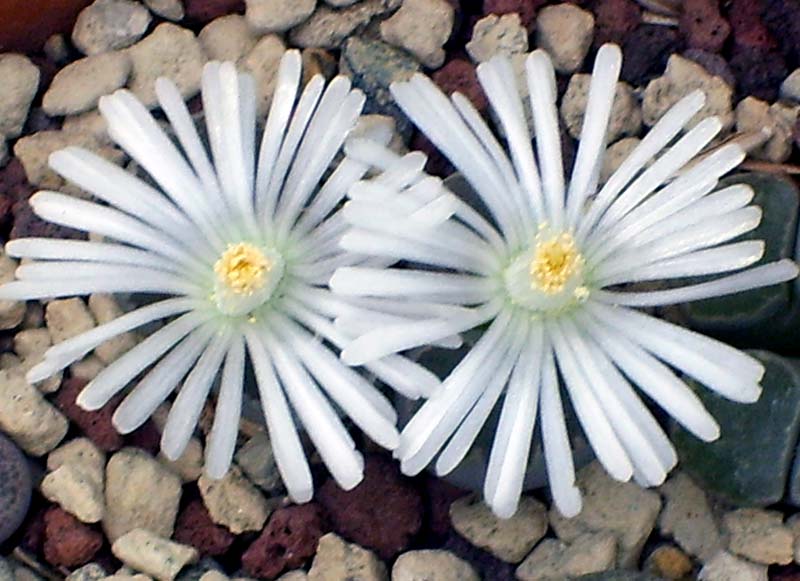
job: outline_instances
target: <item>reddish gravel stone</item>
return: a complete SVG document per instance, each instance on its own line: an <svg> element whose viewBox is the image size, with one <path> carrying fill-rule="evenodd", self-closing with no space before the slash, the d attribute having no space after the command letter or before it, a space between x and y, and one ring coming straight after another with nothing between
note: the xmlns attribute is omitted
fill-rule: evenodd
<svg viewBox="0 0 800 581"><path fill-rule="evenodd" d="M410 480L401 475L396 464L387 459L370 455L366 460L364 480L352 491L342 491L331 478L320 488L317 498L329 517L335 532L363 546L375 550L383 559L390 559L406 548L411 540L421 529L423 507L421 495Z"/></svg>
<svg viewBox="0 0 800 581"><path fill-rule="evenodd" d="M454 501L468 493L468 492L445 481L431 476L426 479L426 496L428 516L428 525L430 530L434 535L441 536L445 535L450 529L450 519L449 512L450 506Z"/></svg>
<svg viewBox="0 0 800 581"><path fill-rule="evenodd" d="M247 574L262 579L274 579L285 570L298 568L315 554L318 542L324 531L320 508L313 503L287 507L276 510L271 517L262 533L250 546L242 556L242 566Z"/></svg>
<svg viewBox="0 0 800 581"><path fill-rule="evenodd" d="M735 44L742 47L754 49L769 50L777 48L777 43L762 20L761 15L763 8L763 0L733 0L729 13L729 19L732 29Z"/></svg>
<svg viewBox="0 0 800 581"><path fill-rule="evenodd" d="M629 36L623 47L624 57L621 74L622 79L635 86L643 86L651 79L663 73L670 55L680 51L682 43L678 32L667 27L658 25L642 24L633 31Z"/></svg>
<svg viewBox="0 0 800 581"><path fill-rule="evenodd" d="M115 430L111 421L114 410L121 398L114 398L100 410L89 412L79 407L76 402L76 398L86 384L85 380L72 378L64 381L56 399L56 404L62 412L84 432L86 436L90 439L102 450L108 452L115 451L122 447L123 439Z"/></svg>
<svg viewBox="0 0 800 581"><path fill-rule="evenodd" d="M777 40L784 54L790 61L792 68L800 67L800 0L763 0L763 10L762 15L763 21Z"/></svg>
<svg viewBox="0 0 800 581"><path fill-rule="evenodd" d="M504 14L515 13L519 14L522 24L531 31L534 27L535 23L535 16L538 9L545 4L546 0L483 0L483 15L493 14L502 15Z"/></svg>
<svg viewBox="0 0 800 581"><path fill-rule="evenodd" d="M22 539L20 544L23 549L32 554L40 554L44 545L45 535L45 523L44 516L48 509L40 507L30 511L22 527Z"/></svg>
<svg viewBox="0 0 800 581"><path fill-rule="evenodd" d="M516 565L501 561L488 552L473 545L454 531L451 532L442 548L448 550L474 567L482 579L497 581L516 581L515 571Z"/></svg>
<svg viewBox="0 0 800 581"><path fill-rule="evenodd" d="M185 0L184 4L186 17L191 20L203 23L210 21L218 17L235 12L243 12L245 7L244 0Z"/></svg>
<svg viewBox="0 0 800 581"><path fill-rule="evenodd" d="M771 102L777 99L780 85L789 72L783 57L780 52L746 48L735 46L729 62L732 71L737 81L738 93L740 97L751 96Z"/></svg>
<svg viewBox="0 0 800 581"><path fill-rule="evenodd" d="M712 52L719 52L728 36L731 28L729 24L720 14L718 0L684 0L683 9L680 19L680 29L685 38L689 47L696 48Z"/></svg>
<svg viewBox="0 0 800 581"><path fill-rule="evenodd" d="M202 555L217 556L224 554L234 541L236 537L227 529L214 523L201 500L194 500L187 505L178 516L175 527L174 540L195 547Z"/></svg>
<svg viewBox="0 0 800 581"><path fill-rule="evenodd" d="M642 9L634 0L598 0L593 7L595 14L595 30L594 45L599 46L608 42L612 42L622 45L627 39L630 34L641 22Z"/></svg>
<svg viewBox="0 0 800 581"><path fill-rule="evenodd" d="M736 80L727 62L722 56L704 51L699 49L688 49L683 54L683 56L699 64L711 74L722 78L726 83L732 87L736 85Z"/></svg>
<svg viewBox="0 0 800 581"><path fill-rule="evenodd" d="M448 95L456 91L465 95L479 111L484 112L488 105L487 99L479 83L474 65L465 59L457 58L450 61L432 75L433 81Z"/></svg>
<svg viewBox="0 0 800 581"><path fill-rule="evenodd" d="M158 429L152 420L147 420L142 426L130 434L124 437L125 445L137 447L142 449L154 456L158 454L160 450L160 445L161 435Z"/></svg>
<svg viewBox="0 0 800 581"><path fill-rule="evenodd" d="M75 567L83 565L90 561L101 547L103 543L103 537L101 533L82 523L59 507L52 507L45 514L45 531L44 554L46 561L54 566Z"/></svg>
<svg viewBox="0 0 800 581"><path fill-rule="evenodd" d="M91 3L93 0L3 0L0 4L0 52L21 52L38 51L52 34L69 31L81 9Z"/></svg>

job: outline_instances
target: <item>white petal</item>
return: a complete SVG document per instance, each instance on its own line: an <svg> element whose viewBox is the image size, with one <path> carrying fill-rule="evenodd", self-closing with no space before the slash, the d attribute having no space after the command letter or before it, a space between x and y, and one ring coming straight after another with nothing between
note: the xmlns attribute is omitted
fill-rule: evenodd
<svg viewBox="0 0 800 581"><path fill-rule="evenodd" d="M244 360L244 343L241 337L236 337L226 356L212 429L206 441L205 462L205 472L213 479L221 479L229 470L235 449L241 412L243 386L245 369Z"/></svg>

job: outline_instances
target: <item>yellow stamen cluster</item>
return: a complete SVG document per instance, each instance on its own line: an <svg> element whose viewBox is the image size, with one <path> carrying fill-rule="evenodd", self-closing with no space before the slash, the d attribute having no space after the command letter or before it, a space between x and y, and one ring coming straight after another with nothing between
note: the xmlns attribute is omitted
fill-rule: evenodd
<svg viewBox="0 0 800 581"><path fill-rule="evenodd" d="M580 272L584 262L582 255L578 252L573 236L567 232L547 239L540 233L529 268L531 288L550 295L560 293L564 288L572 276Z"/></svg>
<svg viewBox="0 0 800 581"><path fill-rule="evenodd" d="M230 244L214 266L214 270L219 280L233 292L242 295L250 295L263 287L272 268L273 264L258 247L252 244L243 242L235 244Z"/></svg>

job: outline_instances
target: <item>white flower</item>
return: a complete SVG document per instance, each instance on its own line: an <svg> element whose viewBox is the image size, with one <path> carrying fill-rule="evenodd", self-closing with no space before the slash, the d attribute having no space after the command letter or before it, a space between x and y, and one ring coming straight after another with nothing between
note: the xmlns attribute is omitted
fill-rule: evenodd
<svg viewBox="0 0 800 581"><path fill-rule="evenodd" d="M543 51L533 52L525 62L537 144L534 152L512 66L501 56L479 66L478 75L506 137L510 158L467 99L456 93L449 100L422 74L391 88L400 107L467 179L480 198L473 207L462 201L452 204L450 219L434 218L420 190L420 164L411 169L409 158L396 159L382 146L361 141L350 145L349 155L385 170L377 179L354 184L344 213L353 229L342 238L343 248L405 262L398 268L343 267L330 280L335 292L405 305L428 304L438 315L386 324L378 318L360 320L361 333L341 353L346 362L357 365L408 349L452 338L469 329L488 324L480 339L403 430L396 453L406 474L416 474L437 456L436 472L449 473L464 457L501 395L505 396L484 485L484 499L501 518L516 511L537 415L540 422L549 480L556 505L564 515L575 515L581 508L561 398L562 385L601 464L616 479L658 486L676 462L676 453L667 436L634 391L635 385L697 437L711 441L719 436L719 426L675 371L685 374L733 401L752 402L759 398L763 366L748 354L631 308L665 305L733 293L790 280L798 274L797 265L787 260L738 272L715 280L655 291L629 292L616 286L641 281L695 277L743 269L763 257L762 241L729 242L759 225L762 210L749 204L754 192L742 185L716 190L718 178L740 163L745 155L737 146L726 146L705 157L697 157L722 128L716 117L688 126L705 102L702 93L692 93L668 111L598 192L608 121L621 62L620 49L607 44L597 54L579 148L570 180L565 183L556 106L555 78L551 61Z"/></svg>
<svg viewBox="0 0 800 581"><path fill-rule="evenodd" d="M164 318L170 321L102 371L81 393L77 402L87 410L99 409L152 365L118 407L112 420L122 434L137 429L181 383L163 433L162 448L168 458L179 458L193 432L215 379L221 379L216 414L207 446L206 471L214 478L222 477L229 467L237 438L245 370L248 358L255 374L277 464L291 497L298 502L310 500L314 488L294 419L296 415L339 485L349 490L363 478L363 459L338 414L340 410L377 443L392 450L397 444L396 415L387 399L369 381L341 362L335 352L345 340L331 319L353 308L330 292L326 283L337 266L360 263L363 258L341 250L336 242L346 225L336 209L349 186L364 175L367 165L351 160L342 161L326 178L325 174L360 115L365 98L343 76L327 84L317 75L298 97L302 63L298 51L289 51L281 62L274 98L258 152L254 84L251 77L237 74L232 63L209 63L202 74L202 94L211 159L176 86L164 78L156 83L158 99L179 143L174 143L130 92L119 91L99 103L112 137L148 173L156 187L88 152L74 147L53 154L49 161L54 170L104 203L86 201L55 192L38 192L30 201L35 212L47 221L104 236L109 242L38 239L17 239L6 246L10 256L31 259L17 269L17 280L0 287L2 299L43 299L93 293L149 293L158 300L52 347L28 375L30 382L42 381L116 335ZM398 355L366 367L375 375L412 397L439 385L432 373Z"/></svg>

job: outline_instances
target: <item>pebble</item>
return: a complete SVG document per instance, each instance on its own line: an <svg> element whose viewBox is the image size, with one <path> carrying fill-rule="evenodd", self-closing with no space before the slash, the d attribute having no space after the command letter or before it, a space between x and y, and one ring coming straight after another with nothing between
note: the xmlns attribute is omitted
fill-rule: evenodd
<svg viewBox="0 0 800 581"><path fill-rule="evenodd" d="M404 0L400 9L380 25L381 37L388 43L405 49L417 58L427 67L436 69L443 65L445 58L444 44L448 41L453 30L455 15L454 7L446 0Z"/></svg>
<svg viewBox="0 0 800 581"><path fill-rule="evenodd" d="M247 480L238 469L233 467L222 480L213 480L204 474L198 479L198 486L202 497L212 519L216 523L226 527L236 535L248 531L258 531L262 529L271 511L267 501L254 485Z"/></svg>
<svg viewBox="0 0 800 581"><path fill-rule="evenodd" d="M280 37L276 35L267 35L262 37L249 53L245 56L241 63L243 70L251 74L255 80L257 103L257 114L261 117L266 115L271 104L276 82L279 65L286 48Z"/></svg>
<svg viewBox="0 0 800 581"><path fill-rule="evenodd" d="M104 497L102 485L102 481L98 481L96 475L87 471L82 465L70 463L61 466L45 476L40 487L43 495L49 500L57 504L66 511L85 523L96 523L101 521L104 515Z"/></svg>
<svg viewBox="0 0 800 581"><path fill-rule="evenodd" d="M526 53L528 49L528 32L521 22L518 14L514 13L500 16L491 14L481 19L474 25L472 38L465 47L469 55L475 63L485 62L497 54L513 55Z"/></svg>
<svg viewBox="0 0 800 581"><path fill-rule="evenodd" d="M271 444L266 433L260 432L255 435L249 440L236 452L235 461L249 479L264 491L271 492L281 488L282 480L276 464Z"/></svg>
<svg viewBox="0 0 800 581"><path fill-rule="evenodd" d="M796 102L800 102L800 68L793 71L782 83L780 87L780 94L781 98Z"/></svg>
<svg viewBox="0 0 800 581"><path fill-rule="evenodd" d="M4 543L10 536L14 534L23 522L30 506L32 490L32 483L30 467L27 459L19 448L6 436L0 433L0 544ZM4 577L0 567L0 579ZM4 563L0 557L0 566Z"/></svg>
<svg viewBox="0 0 800 581"><path fill-rule="evenodd" d="M661 545L654 550L647 558L645 562L644 568L665 579L674 580L679 580L684 578L690 574L693 568L692 562L688 555L680 549L671 545Z"/></svg>
<svg viewBox="0 0 800 581"><path fill-rule="evenodd" d="M571 73L580 68L591 46L594 32L594 18L591 13L572 4L564 3L542 8L537 17L537 25L536 40L537 46L547 51L551 56L555 69L562 73Z"/></svg>
<svg viewBox="0 0 800 581"><path fill-rule="evenodd" d="M347 543L333 533L329 533L320 538L316 555L308 574L309 581L346 581L350 580L367 581L388 581L388 574L385 566L375 554L354 544Z"/></svg>
<svg viewBox="0 0 800 581"><path fill-rule="evenodd" d="M195 548L173 542L159 536L146 529L134 529L114 541L112 545L112 553L124 563L133 569L144 572L161 581L172 581L184 566L197 561L198 554Z"/></svg>
<svg viewBox="0 0 800 581"><path fill-rule="evenodd" d="M206 61L206 57L198 40L192 31L167 22L157 26L153 32L128 50L133 66L128 88L148 107L156 106L155 81L160 77L167 77L175 83L184 99L188 99L199 93L203 66Z"/></svg>
<svg viewBox="0 0 800 581"><path fill-rule="evenodd" d="M204 51L209 59L213 60L238 62L251 51L258 41L258 36L251 31L243 15L231 14L212 21L201 30L198 37Z"/></svg>
<svg viewBox="0 0 800 581"><path fill-rule="evenodd" d="M103 567L96 563L89 563L73 571L66 577L66 581L99 581L107 577L107 573Z"/></svg>
<svg viewBox="0 0 800 581"><path fill-rule="evenodd" d="M98 325L107 323L123 315L124 313L117 301L112 295L104 294L91 294L88 303L89 311ZM136 343L135 335L129 331L115 337L103 343L94 350L94 354L105 364L109 364L133 347Z"/></svg>
<svg viewBox="0 0 800 581"><path fill-rule="evenodd" d="M174 539L178 542L195 547L203 555L217 556L225 554L235 540L235 536L226 528L215 524L212 520L206 508L200 500L193 500L181 510L176 521Z"/></svg>
<svg viewBox="0 0 800 581"><path fill-rule="evenodd" d="M686 38L689 47L700 49L715 53L720 52L731 31L731 27L727 20L721 15L719 10L720 6L718 0L686 0L682 5L679 28Z"/></svg>
<svg viewBox="0 0 800 581"><path fill-rule="evenodd" d="M638 27L642 20L642 7L633 0L600 0L593 5L596 20L594 41L595 47L610 42L622 45L633 31Z"/></svg>
<svg viewBox="0 0 800 581"><path fill-rule="evenodd" d="M124 448L112 456L106 467L106 513L102 523L107 535L112 542L134 529L143 528L151 531L157 535L168 538L172 535L182 492L180 479L168 469L145 452L136 448Z"/></svg>
<svg viewBox="0 0 800 581"><path fill-rule="evenodd" d="M641 129L642 115L632 88L626 82L618 82L617 84L607 132L607 143L613 143L621 137L638 135ZM566 92L563 97L560 112L569 133L573 138L579 139L587 104L591 75L585 74L575 74L571 78Z"/></svg>
<svg viewBox="0 0 800 581"><path fill-rule="evenodd" d="M73 465L78 466L94 480L99 484L102 491L105 474L106 455L89 438L77 437L49 453L47 460L47 470L54 471L65 465Z"/></svg>
<svg viewBox="0 0 800 581"><path fill-rule="evenodd" d="M622 47L624 57L620 77L627 82L636 87L644 86L649 80L663 72L669 57L674 53L681 51L683 40L676 30L662 25L643 23L631 32Z"/></svg>
<svg viewBox="0 0 800 581"><path fill-rule="evenodd" d="M677 544L688 553L705 562L723 548L720 532L715 520L705 492L694 483L687 474L680 472L674 475L660 487L665 499L665 505L659 519L659 528L662 534L672 536Z"/></svg>
<svg viewBox="0 0 800 581"><path fill-rule="evenodd" d="M758 565L736 557L725 551L720 551L709 560L703 567L699 573L698 578L701 581L768 581L767 567L763 565Z"/></svg>
<svg viewBox="0 0 800 581"><path fill-rule="evenodd" d="M76 401L87 382L74 376L64 381L55 399L55 403L59 408L80 431L84 433L98 448L106 452L113 452L119 450L123 444L122 437L113 426L112 417L116 407L121 400L121 396L117 396L101 408L95 411L88 411L79 406Z"/></svg>
<svg viewBox="0 0 800 581"><path fill-rule="evenodd" d="M94 328L96 324L94 318L84 302L79 298L74 298L54 300L48 303L45 310L45 319L47 328L55 345Z"/></svg>
<svg viewBox="0 0 800 581"><path fill-rule="evenodd" d="M129 56L123 52L116 51L91 56L78 60L66 66L57 73L44 96L42 104L44 111L51 116L60 116L81 113L95 108L101 96L108 94L125 85L131 70L131 62Z"/></svg>
<svg viewBox="0 0 800 581"><path fill-rule="evenodd" d="M303 48L313 47L317 48L334 49L340 48L343 43L360 28L365 27L375 18L391 12L402 4L402 0L363 0L353 5L337 10L332 9L326 6L320 6L307 21L291 31L290 38L291 44Z"/></svg>
<svg viewBox="0 0 800 581"><path fill-rule="evenodd" d="M13 138L20 135L28 115L31 104L38 90L40 79L40 69L26 57L18 54L0 54L0 77L3 81L0 85L0 140Z"/></svg>
<svg viewBox="0 0 800 581"><path fill-rule="evenodd" d="M609 532L586 533L578 537L570 544L554 539L547 539L538 545L516 570L516 577L521 581L533 581L572 578L591 573L600 572L613 568L616 557L616 536Z"/></svg>
<svg viewBox="0 0 800 581"><path fill-rule="evenodd" d="M245 16L248 23L255 32L263 34L265 33L284 32L300 24L308 19L316 8L317 0L245 0L246 4Z"/></svg>
<svg viewBox="0 0 800 581"><path fill-rule="evenodd" d="M169 460L163 453L159 453L158 458L161 462L181 478L183 483L188 483L196 481L202 475L204 464L204 449L202 444L197 438L192 437L187 444L186 448L181 456L175 460Z"/></svg>
<svg viewBox="0 0 800 581"><path fill-rule="evenodd" d="M149 9L154 13L168 20L175 21L179 21L183 19L185 15L184 7L181 0L144 0L144 2Z"/></svg>
<svg viewBox="0 0 800 581"><path fill-rule="evenodd" d="M472 544L485 550L502 560L511 563L519 563L544 536L548 528L547 509L543 504L529 497L522 497L518 510L514 516L508 519L501 519L495 516L479 497L469 496L457 500L450 505L450 516L453 528Z"/></svg>
<svg viewBox="0 0 800 581"><path fill-rule="evenodd" d="M80 12L72 32L72 41L76 48L86 55L92 55L129 47L138 41L145 33L151 21L151 16L149 12L141 3L130 0L97 0Z"/></svg>
<svg viewBox="0 0 800 581"><path fill-rule="evenodd" d="M51 507L44 513L44 541L43 552L46 561L54 566L72 568L86 564L93 559L103 544L103 537L102 533L86 525L59 507Z"/></svg>
<svg viewBox="0 0 800 581"><path fill-rule="evenodd" d="M737 131L747 132L758 131L768 131L771 135L765 144L750 152L753 157L777 163L785 162L790 157L792 150L793 130L800 111L800 104L792 106L780 102L770 105L764 101L753 97L748 97L739 102L735 110Z"/></svg>
<svg viewBox="0 0 800 581"><path fill-rule="evenodd" d="M42 456L56 447L65 436L69 426L66 417L44 398L39 390L29 384L21 374L12 370L0 370L0 428L31 456Z"/></svg>
<svg viewBox="0 0 800 581"><path fill-rule="evenodd" d="M655 491L643 489L631 482L622 483L611 479L598 462L594 461L579 471L576 482L582 492L583 500L583 511L575 518L567 519L560 515L555 507L550 510L550 522L561 541L572 542L585 532L610 531L618 536L618 564L623 567L631 567L637 562L645 541L652 531L661 508L661 498Z"/></svg>
<svg viewBox="0 0 800 581"><path fill-rule="evenodd" d="M398 557L392 569L391 576L391 581L480 581L480 577L470 564L460 559L452 553L442 550L419 550L406 552Z"/></svg>
<svg viewBox="0 0 800 581"><path fill-rule="evenodd" d="M26 305L25 301L20 301L0 300L0 330L6 330L15 328L23 321L26 311ZM3 250L0 250L0 283L6 283L15 280L15 273L18 263L7 255Z"/></svg>
<svg viewBox="0 0 800 581"><path fill-rule="evenodd" d="M663 76L653 80L648 84L644 92L642 105L643 121L648 126L654 125L668 109L682 98L698 88L706 94L706 104L695 116L689 125L690 126L709 116L718 116L723 126L723 131L730 129L733 125L734 119L732 108L733 89L720 78L709 74L703 67L678 55L674 55L669 58L666 70Z"/></svg>
<svg viewBox="0 0 800 581"><path fill-rule="evenodd" d="M21 372L25 373L42 360L45 352L52 344L50 333L46 328L34 328L21 331L14 336L14 350L21 360L19 364ZM62 373L60 372L43 381L36 384L36 387L44 393L52 393L58 390L61 384L62 377Z"/></svg>
<svg viewBox="0 0 800 581"><path fill-rule="evenodd" d="M65 133L82 134L89 135L94 139L96 143L104 145L111 145L112 143L108 134L108 127L106 122L102 115L96 110L84 113L65 117L62 124L62 129Z"/></svg>
<svg viewBox="0 0 800 581"><path fill-rule="evenodd" d="M299 570L291 571L284 574L279 577L277 581L307 581L308 577L305 571Z"/></svg>
<svg viewBox="0 0 800 581"><path fill-rule="evenodd" d="M751 561L767 565L774 564L787 564L793 561L793 550L794 536L790 528L783 524L783 515L779 512L753 508L744 508L725 513L722 522L724 531L728 538L728 550Z"/></svg>
<svg viewBox="0 0 800 581"><path fill-rule="evenodd" d="M627 137L615 142L607 148L603 160L603 164L600 175L600 185L604 184L610 177L628 157L631 153L639 144L642 141L636 137Z"/></svg>

